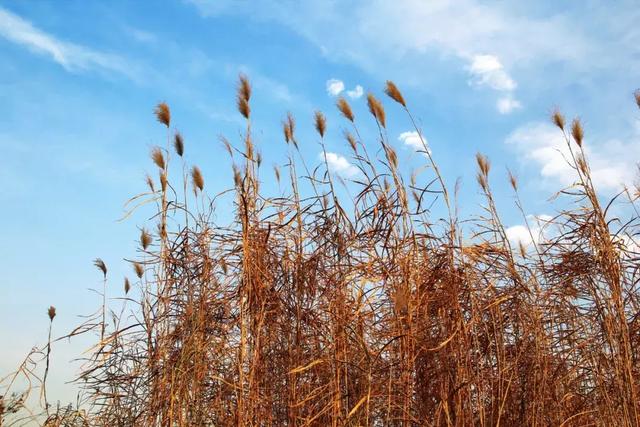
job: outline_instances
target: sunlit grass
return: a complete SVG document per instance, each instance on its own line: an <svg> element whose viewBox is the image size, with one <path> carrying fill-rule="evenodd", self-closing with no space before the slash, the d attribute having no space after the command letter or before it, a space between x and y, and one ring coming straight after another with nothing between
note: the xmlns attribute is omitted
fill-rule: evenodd
<svg viewBox="0 0 640 427"><path fill-rule="evenodd" d="M386 131L387 113L382 102L371 93L366 96L372 118L356 117L345 98L338 98L337 107L345 120L344 135L360 174L342 191L343 180L330 173L324 141L328 128L325 116L318 111L313 120L325 161L311 168L300 155L295 120L289 113L283 121L283 143L288 145L288 159L274 174L284 193L273 196L261 192L262 158L253 141L251 118L251 84L241 75L235 103L247 126L237 147L224 140L234 171L228 191L208 195L203 170L187 164L188 144L173 128L169 107L163 102L154 109L157 120L167 128L167 144L150 151L159 178L147 177L148 192L130 199L131 214L142 205L155 205L155 213L140 231L138 256L130 261L135 278L126 278L122 290L99 258L94 262L105 280L99 310L67 336L94 333L98 341L83 357L86 363L76 382L82 391L80 403L62 407L45 391L49 357L56 339L30 354L16 372L5 379L0 414L3 426L38 420L48 425L148 425L433 426L562 425L640 426L638 386L640 371L640 301L637 287L638 247L634 242L638 217L614 219L598 198L583 145L584 131L578 119L568 126L558 110L550 118L565 138L570 155L566 160L575 171L575 184L559 193L571 205L545 224L544 239L527 223L514 174L496 178L509 180L533 243L528 246L509 240L491 191L492 165L486 156L477 154L477 181L485 201L479 217L458 219L456 189L447 186L400 90L390 81L385 89L395 113L407 115L421 140L430 177L421 184L414 173L407 179ZM358 123L364 119L375 121L378 137L364 142ZM216 209L232 209L235 220L231 226L214 221ZM629 189L613 200L635 213L635 197ZM34 390L40 390L40 408L26 406ZM432 218L434 203L441 206L446 218ZM56 312L52 306L47 313L53 324ZM217 204L226 196L234 202Z"/></svg>

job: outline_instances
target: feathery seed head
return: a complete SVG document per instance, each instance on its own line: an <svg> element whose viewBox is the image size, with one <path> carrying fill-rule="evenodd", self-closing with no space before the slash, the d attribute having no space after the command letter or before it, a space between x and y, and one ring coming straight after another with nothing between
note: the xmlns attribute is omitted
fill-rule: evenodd
<svg viewBox="0 0 640 427"><path fill-rule="evenodd" d="M151 152L151 157L154 163L161 169L165 169L165 162L164 157L162 151L159 147L154 147Z"/></svg>
<svg viewBox="0 0 640 427"><path fill-rule="evenodd" d="M146 250L148 247L152 242L152 238L145 228L141 228L140 238L140 242L143 249Z"/></svg>
<svg viewBox="0 0 640 427"><path fill-rule="evenodd" d="M195 190L196 188L202 191L204 187L204 180L202 174L200 170L197 166L193 166L191 173L194 189Z"/></svg>
<svg viewBox="0 0 640 427"><path fill-rule="evenodd" d="M237 106L240 113L247 119L249 119L250 113L250 109L249 102L251 95L251 87L249 81L245 75L241 74L239 77L239 81L237 95Z"/></svg>
<svg viewBox="0 0 640 427"><path fill-rule="evenodd" d="M125 276L124 283L124 290L125 294L128 294L129 290L130 292L130 288L131 288L129 279L126 277Z"/></svg>
<svg viewBox="0 0 640 427"><path fill-rule="evenodd" d="M181 157L183 156L184 152L184 143L182 135L178 132L176 132L174 136L174 147L177 154Z"/></svg>
<svg viewBox="0 0 640 427"><path fill-rule="evenodd" d="M640 109L640 89L639 89L634 92L634 97L637 105Z"/></svg>
<svg viewBox="0 0 640 427"><path fill-rule="evenodd" d="M350 132L346 131L345 130L344 135L351 148L354 152L357 152L357 146L355 138Z"/></svg>
<svg viewBox="0 0 640 427"><path fill-rule="evenodd" d="M290 129L291 137L293 138L295 131L295 119L290 111L287 114L287 123Z"/></svg>
<svg viewBox="0 0 640 427"><path fill-rule="evenodd" d="M326 128L326 119L322 112L318 111L316 111L314 115L315 125L315 127L321 138L325 136L324 135Z"/></svg>
<svg viewBox="0 0 640 427"><path fill-rule="evenodd" d="M292 141L294 145L297 149L298 146L295 137L295 124L296 126L295 120L293 116L289 111L287 114L287 118L286 122L288 129L287 133L288 133L290 140L291 143Z"/></svg>
<svg viewBox="0 0 640 427"><path fill-rule="evenodd" d="M516 176L510 171L512 170L508 170L508 177L510 184L515 192L516 191L518 190L518 184Z"/></svg>
<svg viewBox="0 0 640 427"><path fill-rule="evenodd" d="M141 263L135 262L133 264L134 271L136 275L138 278L142 278L142 277L144 273L144 268Z"/></svg>
<svg viewBox="0 0 640 427"><path fill-rule="evenodd" d="M250 114L250 109L248 101L244 98L238 97L237 104L238 109L241 114L247 119L249 118Z"/></svg>
<svg viewBox="0 0 640 427"><path fill-rule="evenodd" d="M369 110L374 117L380 124L384 129L386 126L386 117L384 109L381 103L372 93L367 93L367 102Z"/></svg>
<svg viewBox="0 0 640 427"><path fill-rule="evenodd" d="M241 98L247 101L247 103L250 99L251 95L251 86L250 84L247 76L243 74L239 74L238 96Z"/></svg>
<svg viewBox="0 0 640 427"><path fill-rule="evenodd" d="M227 139L223 136L221 136L220 139L229 155L233 158L233 150L231 145Z"/></svg>
<svg viewBox="0 0 640 427"><path fill-rule="evenodd" d="M168 127L170 126L170 111L168 105L164 102L160 102L156 107L154 111L154 115L155 114L158 121Z"/></svg>
<svg viewBox="0 0 640 427"><path fill-rule="evenodd" d="M152 178L147 174L145 178L147 186L148 186L151 192L155 192L155 186Z"/></svg>
<svg viewBox="0 0 640 427"><path fill-rule="evenodd" d="M107 274L107 269L106 265L101 258L96 258L93 262L94 266L101 270L103 274L103 275L105 279Z"/></svg>
<svg viewBox="0 0 640 427"><path fill-rule="evenodd" d="M292 114L288 111L286 120L283 121L283 131L286 143L293 142L295 143L295 139L294 135L295 129L295 120Z"/></svg>
<svg viewBox="0 0 640 427"><path fill-rule="evenodd" d="M339 110L346 119L352 122L354 122L354 115L350 106L346 99L343 97L339 97L336 104Z"/></svg>
<svg viewBox="0 0 640 427"><path fill-rule="evenodd" d="M398 165L398 161L397 154L393 148L389 146L387 149L388 157L391 165L393 169L397 169Z"/></svg>
<svg viewBox="0 0 640 427"><path fill-rule="evenodd" d="M582 147L583 140L584 134L582 126L580 121L577 117L572 121L571 132L571 133L575 141L579 147Z"/></svg>
<svg viewBox="0 0 640 427"><path fill-rule="evenodd" d="M48 309L47 313L50 320L52 322L56 315L56 309L54 306L50 306Z"/></svg>
<svg viewBox="0 0 640 427"><path fill-rule="evenodd" d="M406 107L406 103L401 93L397 87L392 81L388 80L386 83L385 93L391 98L395 101L402 105L404 107Z"/></svg>
<svg viewBox="0 0 640 427"><path fill-rule="evenodd" d="M476 156L477 163L481 174L486 177L488 176L490 169L490 163L487 157L481 154L482 153L477 153Z"/></svg>
<svg viewBox="0 0 640 427"><path fill-rule="evenodd" d="M287 122L283 121L282 123L283 129L283 133L285 141L288 144L291 140L291 132Z"/></svg>
<svg viewBox="0 0 640 427"><path fill-rule="evenodd" d="M551 117L553 122L559 129L564 130L565 124L565 119L564 117L558 109L557 109L553 112Z"/></svg>

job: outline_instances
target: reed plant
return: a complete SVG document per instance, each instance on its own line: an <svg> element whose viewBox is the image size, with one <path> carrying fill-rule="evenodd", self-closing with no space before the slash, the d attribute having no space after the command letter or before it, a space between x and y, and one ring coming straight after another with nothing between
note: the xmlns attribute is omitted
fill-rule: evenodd
<svg viewBox="0 0 640 427"><path fill-rule="evenodd" d="M488 158L477 154L477 182L484 201L479 216L459 220L455 187L449 188L409 108L409 101L392 81L386 83L387 106L371 92L366 98L371 117L357 117L346 99L338 98L337 107L344 119L342 130L359 174L347 184L330 170L324 138L341 127L329 123L321 111L312 118L318 140L301 142L296 134L296 122L290 113L283 119L283 143L289 148L285 165L274 168L281 194L269 195L262 190L262 158L253 136L250 81L241 75L235 103L246 124L237 146L224 139L234 174L225 192L208 194L202 169L189 164L189 144L173 127L169 106L162 102L155 110L156 119L167 131L166 145L151 150L158 178L147 177L147 191L130 199L129 206L154 205L155 215L140 231L138 255L131 261L134 276L125 279L123 291L115 290L103 260L94 261L104 280L99 311L74 330L30 354L16 372L5 379L0 414L4 426L36 419L49 426L580 426L640 426L640 294L638 290L637 189L627 189L605 204L596 189L584 144L584 129L577 118L569 124L559 111L550 117L566 143L576 182L557 193L566 206L544 224L543 233L529 223L514 174L496 178ZM94 333L96 338L76 382L83 393L76 405L52 407L45 386L51 348L58 339ZM406 115L421 140L429 177L407 176L387 132L387 107L393 114ZM509 240L494 199L492 181L507 178L533 243L528 246ZM298 146L319 143L322 154L320 165L309 168ZM44 412L25 408L30 391L41 386ZM375 125L375 138L363 141L360 123L370 119ZM220 224L214 221L216 209L232 209L232 224ZM630 218L612 217L612 204L623 204ZM18 377L31 383L23 393L12 394ZM40 381L38 360L46 360L45 376ZM53 306L48 313L51 323L56 314ZM444 215L433 217L438 205ZM226 196L232 204L219 203Z"/></svg>

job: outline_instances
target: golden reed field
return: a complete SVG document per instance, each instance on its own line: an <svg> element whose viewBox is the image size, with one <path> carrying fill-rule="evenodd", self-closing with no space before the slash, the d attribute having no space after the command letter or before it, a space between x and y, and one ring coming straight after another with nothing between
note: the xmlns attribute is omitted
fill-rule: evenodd
<svg viewBox="0 0 640 427"><path fill-rule="evenodd" d="M411 97L387 81L385 102L370 93L367 98L370 117L355 117L347 100L340 97L336 104L345 122L329 125L321 111L314 116L317 141L299 141L293 115L284 116L282 140L268 142L288 146L288 158L281 168L264 167L258 144L254 143L250 81L240 75L236 103L247 127L238 141L224 141L234 171L225 193L209 194L200 168L188 161L189 145L175 129L168 104L160 103L155 110L156 120L167 129L167 144L150 152L158 174L147 177L147 191L128 200L129 215L141 208L155 210L139 234L139 251L131 262L131 275L123 282L110 276L107 264L96 258L96 273L104 281L98 310L75 329L59 337L49 333L49 341L29 354L15 372L1 380L0 425L9 426L32 422L53 426L640 426L640 306L637 202L640 188L628 188L606 202L598 197L583 144L584 130L579 120L568 121L558 110L550 118L566 141L576 183L555 194L565 207L544 224L544 238L528 223L533 245L515 244L508 239L492 192L492 181L508 179L525 224L529 221L518 193L517 177L492 172L489 158L477 154L477 185L485 201L474 217L458 217L457 184L446 183L423 137L425 170L406 173L385 130L388 118L405 115L421 133L411 114ZM80 357L84 367L73 380L81 391L79 401L69 405L46 392L50 358L56 342L78 335L95 337L95 345ZM342 130L360 174L349 183L330 173L324 142L325 134ZM299 146L319 143L325 158L311 165L300 155ZM377 137L363 141L358 123L377 124ZM260 187L265 181L276 183L281 192L269 196ZM232 215L232 223L218 224L215 216L221 209ZM612 207L617 205L628 217L614 217ZM51 306L46 314L54 326L56 309Z"/></svg>

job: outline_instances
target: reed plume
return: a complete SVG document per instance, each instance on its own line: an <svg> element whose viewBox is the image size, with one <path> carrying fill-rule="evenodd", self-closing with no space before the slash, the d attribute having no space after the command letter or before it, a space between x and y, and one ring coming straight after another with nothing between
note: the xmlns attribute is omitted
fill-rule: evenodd
<svg viewBox="0 0 640 427"><path fill-rule="evenodd" d="M385 92L389 97L401 105L406 108L406 103L401 93L397 87L392 81L388 80L386 83Z"/></svg>
<svg viewBox="0 0 640 427"><path fill-rule="evenodd" d="M386 115L383 107L380 101L372 94L368 92L367 97L367 101L368 107L370 112L381 126L384 128L386 127Z"/></svg>
<svg viewBox="0 0 640 427"><path fill-rule="evenodd" d="M151 157L153 161L159 169L164 170L166 165L165 162L164 156L161 149L158 147L154 147L151 151Z"/></svg>
<svg viewBox="0 0 640 427"><path fill-rule="evenodd" d="M339 97L336 104L338 109L345 118L351 122L354 122L354 115L352 110L349 104L345 98L341 97Z"/></svg>
<svg viewBox="0 0 640 427"><path fill-rule="evenodd" d="M326 130L326 119L322 112L318 111L317 110L314 114L314 120L315 128L318 133L323 138Z"/></svg>
<svg viewBox="0 0 640 427"><path fill-rule="evenodd" d="M180 132L176 132L174 136L174 148L177 154L181 157L184 155L184 141L182 136Z"/></svg>
<svg viewBox="0 0 640 427"><path fill-rule="evenodd" d="M170 121L171 117L170 110L168 106L165 102L161 102L155 107L154 113L158 121L163 124L168 128L170 125Z"/></svg>
<svg viewBox="0 0 640 427"><path fill-rule="evenodd" d="M571 134L574 140L579 147L582 147L583 140L584 134L582 126L580 120L576 118L572 121L571 130Z"/></svg>
<svg viewBox="0 0 640 427"><path fill-rule="evenodd" d="M152 242L152 237L144 227L141 229L140 236L140 243L143 250L146 250Z"/></svg>
<svg viewBox="0 0 640 427"><path fill-rule="evenodd" d="M201 171L197 166L193 166L191 173L194 189L197 189L201 191L204 189L204 180Z"/></svg>
<svg viewBox="0 0 640 427"><path fill-rule="evenodd" d="M250 114L250 108L249 103L251 95L251 87L249 81L245 75L240 75L237 93L237 107L239 112L247 119L249 118Z"/></svg>

